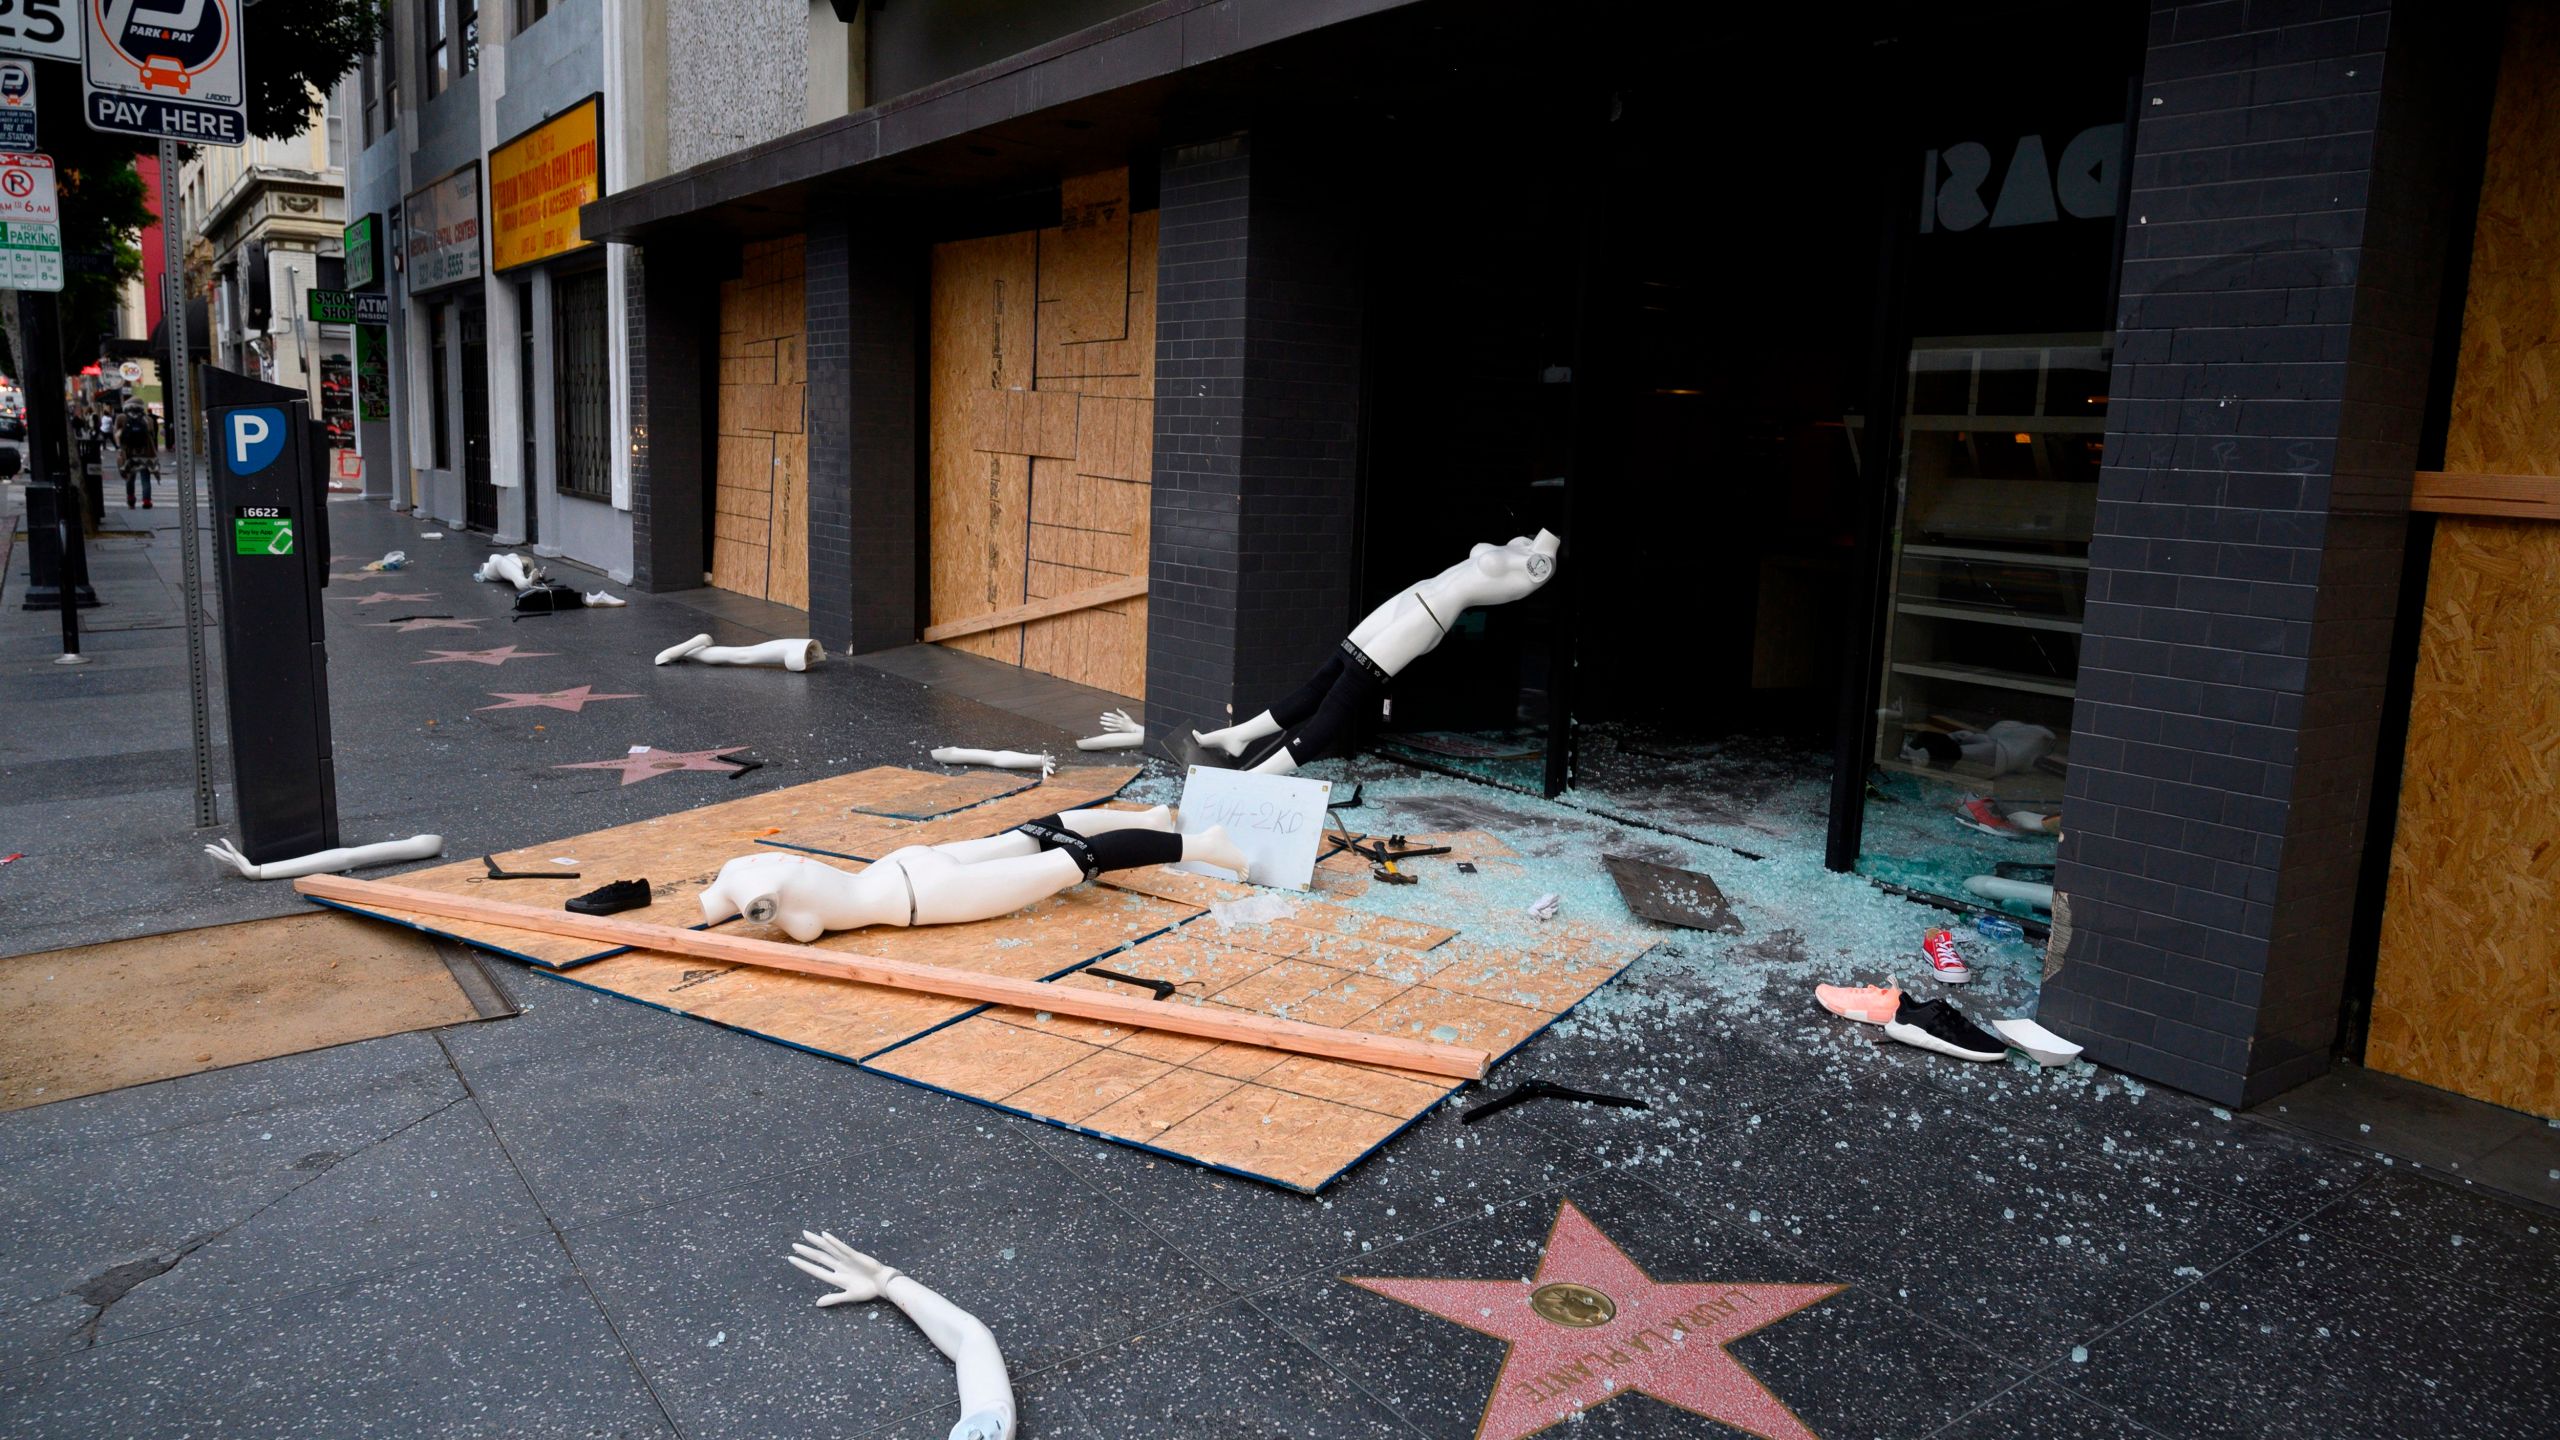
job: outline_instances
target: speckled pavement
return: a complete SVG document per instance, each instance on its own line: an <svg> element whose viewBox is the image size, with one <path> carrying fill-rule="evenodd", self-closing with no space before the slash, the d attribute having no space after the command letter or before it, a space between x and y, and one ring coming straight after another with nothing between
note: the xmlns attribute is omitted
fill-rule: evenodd
<svg viewBox="0 0 2560 1440"><path fill-rule="evenodd" d="M2560 1433L2560 1234L2553 1217L2091 1069L1966 1064L1888 1044L1804 999L1811 975L1866 981L1903 967L1915 917L1774 858L1758 866L1686 849L1662 858L1711 867L1748 927L1741 938L1671 942L1496 1072L1647 1097L1645 1113L1533 1102L1471 1127L1441 1110L1315 1199L1077 1137L498 963L520 1018L367 1042L0 1115L0 1435L943 1437L955 1418L949 1366L888 1306L814 1307L819 1287L782 1262L800 1227L828 1228L971 1307L1003 1340L1030 1437L1473 1437L1494 1414L1504 1340L1357 1285L1351 1276L1516 1282L1533 1274L1565 1200L1661 1284L1844 1287L1723 1347L1811 1435L2003 1440L2223 1436L2530 1436ZM359 503L334 506L340 555L408 549L400 587L546 658L492 667L410 663L451 636L364 628L390 608L331 600L343 809L350 841L441 828L458 855L513 846L869 763L915 763L932 743L1060 744L1033 724L837 661L807 675L651 668L652 652L695 631L764 639L646 595L624 610L509 624L503 591L467 579L487 549ZM13 952L292 909L288 893L214 874L188 831L177 635L148 627L97 632L101 664L72 679L47 666L49 629L0 615L0 855L0 943ZM1515 1399L1586 1398L1554 1435L1701 1437L1745 1434L1622 1385L1639 1338L1603 1327ZM551 769L642 745L689 752L742 744L768 767L739 777L681 772L626 789L612 771ZM100 555L120 615L148 619L176 562L165 530ZM1522 848L1560 871L1569 906L1606 902L1574 857L1613 838L1557 822ZM1419 780L1403 805L1481 803L1544 825L1538 803ZM2025 957L1999 956L1966 1004L2021 1004ZM640 697L563 710L478 706L578 687Z"/></svg>

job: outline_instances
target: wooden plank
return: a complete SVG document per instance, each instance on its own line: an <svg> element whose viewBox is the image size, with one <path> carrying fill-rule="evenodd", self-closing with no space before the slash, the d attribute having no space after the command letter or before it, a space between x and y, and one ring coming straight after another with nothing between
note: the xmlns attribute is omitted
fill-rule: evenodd
<svg viewBox="0 0 2560 1440"><path fill-rule="evenodd" d="M1145 594L1148 582L1145 577L1131 577L1086 590L1020 605L968 619L926 628L923 637L929 641L939 641L1104 604Z"/></svg>
<svg viewBox="0 0 2560 1440"><path fill-rule="evenodd" d="M1061 222L1058 228L1041 232L1040 299L1057 302L1043 320L1059 327L1066 342L1120 340L1128 336L1130 275L1132 257L1128 170L1124 168L1065 179L1061 186Z"/></svg>
<svg viewBox="0 0 2560 1440"><path fill-rule="evenodd" d="M1116 1024L1463 1079L1482 1078L1491 1060L1484 1050L1373 1032L1356 1032L1193 1004L1125 998L1085 989L858 955L822 952L795 945L476 898L458 897L420 888L334 876L309 876L295 881L298 892L321 899L497 924L660 953L667 953L1070 1016Z"/></svg>
<svg viewBox="0 0 2560 1440"><path fill-rule="evenodd" d="M1153 404L1151 399L1086 395L1079 397L1075 441L1075 473L1131 481L1149 480L1151 467Z"/></svg>
<svg viewBox="0 0 2560 1440"><path fill-rule="evenodd" d="M2420 471L2415 476L2410 508L2425 512L2560 521L2560 476L2478 474Z"/></svg>
<svg viewBox="0 0 2560 1440"><path fill-rule="evenodd" d="M766 599L803 610L808 609L808 551L807 450L805 434L776 435L775 440L771 570Z"/></svg>
<svg viewBox="0 0 2560 1440"><path fill-rule="evenodd" d="M2560 5L2541 0L2510 6L2481 179L2443 471L2455 474L2560 477L2560 293L2552 278L2560 272L2560 87L2550 80L2560 64Z"/></svg>
<svg viewBox="0 0 2560 1440"><path fill-rule="evenodd" d="M1036 313L1036 238L1025 233L940 244L933 248L929 327L928 427L929 561L927 624L951 621L1021 603L1022 539L1029 490L1029 459L974 450L970 419L973 394L986 390L1026 389L1031 385ZM1015 663L1020 656L1017 634L990 632L960 638L953 645L964 651Z"/></svg>
<svg viewBox="0 0 2560 1440"><path fill-rule="evenodd" d="M1080 393L1152 400L1154 394L1155 280L1159 211L1147 210L1131 216L1127 336L1123 339L1073 342L1066 337L1064 326L1055 320L1059 302L1043 304L1036 367L1039 388L1070 388Z"/></svg>
<svg viewBox="0 0 2560 1440"><path fill-rule="evenodd" d="M711 585L743 594L762 596L768 579L769 569L769 552L765 545L715 534L711 559Z"/></svg>
<svg viewBox="0 0 2560 1440"><path fill-rule="evenodd" d="M1079 397L1067 391L1025 390L977 390L970 393L967 423L969 445L974 449L1025 455L1072 458L1077 451Z"/></svg>

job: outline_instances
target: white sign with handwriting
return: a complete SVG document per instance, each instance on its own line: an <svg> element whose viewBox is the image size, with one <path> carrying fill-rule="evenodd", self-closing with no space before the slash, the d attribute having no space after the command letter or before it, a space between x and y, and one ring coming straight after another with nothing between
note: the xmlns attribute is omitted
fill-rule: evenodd
<svg viewBox="0 0 2560 1440"><path fill-rule="evenodd" d="M1299 890L1308 888L1324 834L1331 787L1329 782L1194 766L1187 774L1179 809L1179 830L1188 835L1222 824L1251 865L1250 880L1256 885ZM1233 872L1200 862L1189 862L1178 868L1232 880Z"/></svg>

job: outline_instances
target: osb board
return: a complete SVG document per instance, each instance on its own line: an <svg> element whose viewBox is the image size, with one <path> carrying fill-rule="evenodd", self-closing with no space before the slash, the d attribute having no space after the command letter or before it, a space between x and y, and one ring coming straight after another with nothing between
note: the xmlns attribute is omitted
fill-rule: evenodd
<svg viewBox="0 0 2560 1440"><path fill-rule="evenodd" d="M438 891L533 904L557 904L616 879L647 878L652 882L652 903L624 918L693 928L702 922L694 899L728 859L753 852L754 844L787 834L824 832L853 821L866 826L902 827L906 821L853 812L854 806L888 806L913 815L942 803L947 813L1010 793L1019 776L936 775L892 767L878 767L748 796L499 854L502 868L523 873L552 869L554 857L575 859L580 879L490 881L479 856L399 876L400 883ZM618 948L578 939L380 907L344 906L547 967L570 967L613 954ZM1117 779L1114 790L1136 774L1134 769L1086 771L1072 793L1085 794Z"/></svg>
<svg viewBox="0 0 2560 1440"><path fill-rule="evenodd" d="M649 952L627 952L578 969L576 983L821 1053L857 1060L978 1008L971 1002ZM1168 929L1199 912L1192 908L1086 885L1046 899L1014 914L971 924L904 929L883 927L827 935L812 947L1027 979L1044 979ZM723 932L787 942L779 928L741 922Z"/></svg>
<svg viewBox="0 0 2560 1440"><path fill-rule="evenodd" d="M792 235L745 246L741 275L720 285L720 341L710 569L712 585L803 609L807 602L804 240Z"/></svg>
<svg viewBox="0 0 2560 1440"><path fill-rule="evenodd" d="M2422 1082L2546 1117L2560 1117L2560 604L2560 527L2545 522L2442 517L2436 526L2365 1063Z"/></svg>
<svg viewBox="0 0 2560 1440"><path fill-rule="evenodd" d="M1043 232L1040 262L1040 299L1064 342L1116 341L1127 337L1129 277L1133 264L1128 171L1124 168L1068 178L1061 183L1061 223L1056 229Z"/></svg>
<svg viewBox="0 0 2560 1440"><path fill-rule="evenodd" d="M1125 172L1068 181L1060 228L936 246L933 265L929 463L932 519L928 624L960 622L1147 573L1153 417L1155 214L1128 215ZM1143 696L1147 611L1142 597L952 638L956 648L1129 696Z"/></svg>
<svg viewBox="0 0 2560 1440"><path fill-rule="evenodd" d="M2485 161L2443 471L2560 477L2560 103L2560 3L2529 0L2511 7Z"/></svg>
<svg viewBox="0 0 2560 1440"><path fill-rule="evenodd" d="M427 937L324 911L14 957L0 962L0 1110L13 1109L365 1039L483 1018Z"/></svg>
<svg viewBox="0 0 2560 1440"><path fill-rule="evenodd" d="M929 330L928 467L930 560L928 624L963 620L1021 603L1021 546L1029 493L1029 457L978 449L973 421L980 393L1031 388L1036 316L1037 234L1025 232L933 246ZM1019 662L1019 632L999 630L954 639L952 648L1013 663Z"/></svg>
<svg viewBox="0 0 2560 1440"><path fill-rule="evenodd" d="M869 1058L866 1068L1068 1128L1314 1194L1459 1087L1447 1079L998 1006ZM1633 961L1643 945L1594 933L1557 930L1529 954L1499 952L1458 938L1426 953L1278 924L1267 928L1282 943L1256 946L1247 930L1225 936L1199 920L1110 957L1104 969L1176 983L1172 1004L1210 1005L1372 1032L1480 1046L1500 1055L1516 1048ZM1126 994L1129 987L1078 972L1056 982Z"/></svg>
<svg viewBox="0 0 2560 1440"><path fill-rule="evenodd" d="M2560 527L2547 522L2440 516L2433 545L2366 1057L2371 1066L2544 1117L2560 1117L2560 875ZM2459 472L2560 477L2560 222L2560 90L2548 80L2560 62L2560 4L2542 0L2512 6L2485 162L2444 469Z"/></svg>

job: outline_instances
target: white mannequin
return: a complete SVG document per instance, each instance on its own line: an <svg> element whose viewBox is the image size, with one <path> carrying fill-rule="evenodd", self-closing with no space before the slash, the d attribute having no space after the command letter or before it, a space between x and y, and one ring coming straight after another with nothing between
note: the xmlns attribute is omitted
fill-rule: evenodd
<svg viewBox="0 0 2560 1440"><path fill-rule="evenodd" d="M773 851L731 859L699 897L705 921L715 924L741 914L756 922L775 922L794 939L807 944L829 931L866 927L955 924L1003 916L1089 879L1085 864L1067 849L1047 844L1027 826L976 840L896 849L859 872L841 871L805 855ZM1072 837L1101 837L1124 831L1147 831L1163 838L1156 846L1098 846L1105 851L1142 850L1142 859L1104 853L1099 868L1124 868L1128 864L1200 860L1244 874L1246 860L1221 825L1187 837L1176 832L1173 812L1162 805L1146 811L1076 810L1031 823L1036 828L1052 820Z"/></svg>
<svg viewBox="0 0 2560 1440"><path fill-rule="evenodd" d="M826 659L822 645L813 639L781 639L750 646L734 647L715 646L709 634L701 634L661 652L655 658L655 664L664 665L679 661L731 666L780 666L794 672L803 672Z"/></svg>
<svg viewBox="0 0 2560 1440"><path fill-rule="evenodd" d="M490 583L505 583L520 591L531 587L540 577L540 572L519 556L506 553L493 553L475 572L474 580Z"/></svg>
<svg viewBox="0 0 2560 1440"><path fill-rule="evenodd" d="M1243 769L1285 775L1325 752L1362 716L1359 710L1412 662L1436 647L1466 608L1514 602L1536 591L1553 575L1561 540L1543 529L1535 538L1516 537L1504 545L1477 544L1466 560L1397 594L1361 620L1344 643L1348 661L1339 655L1301 691L1249 721L1213 732L1192 732L1195 744L1244 760Z"/></svg>
<svg viewBox="0 0 2560 1440"><path fill-rule="evenodd" d="M1053 756L1025 752L976 749L956 747L938 747L928 753L938 763L960 765L977 765L1009 769L1039 769L1045 778L1055 770L1056 762Z"/></svg>
<svg viewBox="0 0 2560 1440"><path fill-rule="evenodd" d="M949 1440L1011 1440L1016 1420L1014 1399L999 1346L990 1330L973 1315L899 1271L849 1247L831 1234L805 1232L789 1262L804 1272L839 1288L816 1302L821 1307L886 1298L899 1307L955 1365L962 1419L951 1430Z"/></svg>
<svg viewBox="0 0 2560 1440"><path fill-rule="evenodd" d="M204 846L205 852L229 866L245 878L256 880L275 880L342 871L376 865L435 857L442 853L444 843L440 835L426 834L407 839L362 846L337 848L261 865L251 862L226 839Z"/></svg>
<svg viewBox="0 0 2560 1440"><path fill-rule="evenodd" d="M1116 709L1104 713L1098 718L1103 731L1096 735L1078 739L1077 745L1080 750L1095 751L1137 748L1145 743L1144 727L1125 711Z"/></svg>

